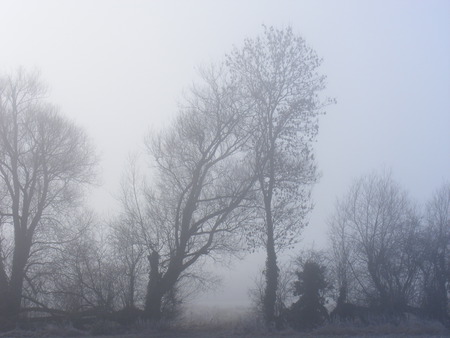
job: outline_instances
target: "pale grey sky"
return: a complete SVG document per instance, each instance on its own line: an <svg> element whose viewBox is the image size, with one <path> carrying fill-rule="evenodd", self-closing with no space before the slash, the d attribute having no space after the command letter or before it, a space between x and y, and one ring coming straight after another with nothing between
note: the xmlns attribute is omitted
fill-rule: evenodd
<svg viewBox="0 0 450 338"><path fill-rule="evenodd" d="M218 62L233 45L240 45L245 37L252 37L260 33L262 24L279 27L291 25L296 32L302 35L324 60L322 70L328 77L328 88L324 94L336 98L337 102L321 120L316 152L322 178L314 193L316 207L300 248L315 242L318 247L326 245L326 219L333 211L336 198L342 195L354 178L374 170L391 169L395 177L418 202L424 202L444 180L450 180L450 1L312 1L227 1L223 0L185 1L0 1L0 72L7 72L22 66L28 69L37 68L51 88L49 99L60 107L61 111L86 129L101 155L102 186L91 193L90 200L99 212L111 214L128 153L142 149L144 136L150 128L158 128L168 123L177 110L177 103L183 92L195 79L195 68L211 62ZM224 273L224 291L202 298L235 304L247 302L247 289L265 258L261 255L253 255ZM286 257L296 252L285 252Z"/></svg>

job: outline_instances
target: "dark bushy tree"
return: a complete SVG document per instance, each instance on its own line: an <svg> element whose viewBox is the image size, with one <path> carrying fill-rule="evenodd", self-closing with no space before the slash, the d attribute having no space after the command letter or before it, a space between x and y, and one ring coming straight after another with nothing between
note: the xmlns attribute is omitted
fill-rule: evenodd
<svg viewBox="0 0 450 338"><path fill-rule="evenodd" d="M294 295L300 296L299 300L292 305L287 314L288 323L295 329L312 329L322 324L328 317L328 313L325 307L325 292L330 286L326 278L325 272L326 267L316 262L308 260L303 265L303 269L297 272L298 279L294 284Z"/></svg>

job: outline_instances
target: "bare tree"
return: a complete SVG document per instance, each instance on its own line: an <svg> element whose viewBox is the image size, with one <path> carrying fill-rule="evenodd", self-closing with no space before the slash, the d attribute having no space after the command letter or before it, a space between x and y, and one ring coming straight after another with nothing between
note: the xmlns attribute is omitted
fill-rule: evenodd
<svg viewBox="0 0 450 338"><path fill-rule="evenodd" d="M88 225L83 227L83 232L75 239L63 244L52 256L49 275L50 279L43 293L47 295L45 303L55 309L63 311L68 314L75 314L87 311L100 315L110 312L119 306L120 288L120 281L123 271L122 266L115 261L112 251L113 249L109 244L107 239L108 235L105 228L96 223L92 217L77 220Z"/></svg>
<svg viewBox="0 0 450 338"><path fill-rule="evenodd" d="M247 123L248 131L251 137L247 145L257 177L257 188L259 192L259 205L255 212L256 223L249 233L249 240L252 246L262 245L266 250L267 254L266 266L265 315L266 322L271 325L274 321L278 274L277 257L278 251L291 245L299 240L299 234L307 222L307 216L312 207L310 200L310 190L317 177L312 145L318 130L318 116L324 105L318 97L318 92L325 88L325 77L317 73L321 61L301 37L294 35L291 28L280 30L266 27L263 35L255 39L247 39L241 49L235 48L227 58L227 64L233 77L251 108L251 116Z"/></svg>
<svg viewBox="0 0 450 338"><path fill-rule="evenodd" d="M433 317L442 321L449 321L448 306L448 294L447 290L450 283L450 184L446 183L434 195L427 205L426 212L426 223L424 234L424 246L425 256L422 265L424 284L423 306L427 313Z"/></svg>
<svg viewBox="0 0 450 338"><path fill-rule="evenodd" d="M352 285L353 301L364 301L384 311L396 312L403 311L412 299L418 274L420 252L418 243L419 225L418 219L406 193L394 182L389 174L378 175L372 174L359 179L353 184L348 193L337 205L335 215L331 222L332 241L340 280L339 286L348 289L350 279L357 281Z"/></svg>
<svg viewBox="0 0 450 338"><path fill-rule="evenodd" d="M340 220L345 216L341 215L343 211L337 208L331 221L332 227L329 233L330 242L331 242L330 254L332 258L331 268L333 272L336 289L339 292L336 298L338 304L348 303L349 297L349 290L356 290L353 286L356 281L352 276L352 271L351 269L354 264L351 260L353 256L348 232L347 223Z"/></svg>
<svg viewBox="0 0 450 338"><path fill-rule="evenodd" d="M0 263L0 290L6 290L0 297L0 315L17 318L20 308L27 264L34 247L37 233L47 231L49 227L56 226L68 211L79 199L82 185L92 182L95 160L92 150L86 136L82 130L69 121L58 115L56 109L44 100L45 88L39 81L36 75L19 71L13 76L1 76L0 81L0 214L1 228L10 227L13 236L12 243L13 249L10 259L3 257Z"/></svg>
<svg viewBox="0 0 450 338"><path fill-rule="evenodd" d="M125 219L118 219L112 221L111 228L110 244L113 249L113 258L117 265L121 271L119 280L122 305L126 308L135 308L138 302L144 300L144 295L142 294L145 289L142 285L144 285L144 281L147 277L146 270L147 266L145 256L146 249L144 243L140 237L141 232L132 225L134 224L128 224Z"/></svg>
<svg viewBox="0 0 450 338"><path fill-rule="evenodd" d="M162 303L176 287L180 280L187 275L191 276L192 266L204 257L231 252L239 248L239 235L236 231L249 217L246 206L254 179L253 174L242 151L243 144L248 140L248 135L241 130L246 112L236 93L236 89L223 72L212 69L202 73L203 82L200 86L194 87L176 119L168 130L148 139L146 144L154 167L151 187L143 186L133 173L130 177L130 184L125 187L122 200L123 208L122 221L133 226L138 231L147 251L150 269L145 306L145 310L149 318L158 320L161 316Z"/></svg>

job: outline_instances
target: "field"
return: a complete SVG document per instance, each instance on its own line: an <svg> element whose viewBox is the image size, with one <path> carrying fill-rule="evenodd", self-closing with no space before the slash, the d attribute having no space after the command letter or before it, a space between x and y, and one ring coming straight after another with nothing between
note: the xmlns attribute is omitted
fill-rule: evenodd
<svg viewBox="0 0 450 338"><path fill-rule="evenodd" d="M401 337L450 337L450 331L438 322L424 320L411 316L396 324L376 323L369 325L363 325L356 323L330 323L310 332L298 332L291 329L287 329L280 331L270 331L264 328L260 319L245 308L239 308L227 309L218 307L196 306L186 310L184 316L177 323L154 325L143 322L138 323L132 327L125 329L112 322L101 321L94 324L89 331L77 330L69 325L61 326L48 324L44 327L33 330L16 330L4 333L0 333L0 337L91 337L95 336L113 338L151 337L158 338L225 338L229 337L254 338L275 337L290 338L315 337L319 338L340 337L380 337L384 338Z"/></svg>

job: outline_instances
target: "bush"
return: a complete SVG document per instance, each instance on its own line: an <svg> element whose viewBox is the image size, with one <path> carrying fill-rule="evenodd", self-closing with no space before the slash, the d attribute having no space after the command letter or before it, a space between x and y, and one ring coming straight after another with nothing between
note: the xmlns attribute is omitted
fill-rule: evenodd
<svg viewBox="0 0 450 338"><path fill-rule="evenodd" d="M303 265L303 270L297 272L298 279L294 284L295 291L293 295L300 296L299 300L293 304L287 312L286 317L289 324L296 329L313 329L323 324L328 317L328 313L324 305L325 303L325 299L324 294L329 286L325 277L325 267L313 261L306 261Z"/></svg>

